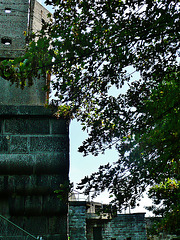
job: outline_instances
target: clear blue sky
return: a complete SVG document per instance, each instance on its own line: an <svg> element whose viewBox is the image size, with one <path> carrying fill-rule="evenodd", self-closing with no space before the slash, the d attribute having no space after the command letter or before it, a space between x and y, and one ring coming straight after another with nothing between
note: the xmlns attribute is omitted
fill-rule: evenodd
<svg viewBox="0 0 180 240"><path fill-rule="evenodd" d="M75 183L75 184L79 182L84 176L89 175L95 171L97 171L97 170L100 165L107 164L107 162L111 162L109 163L115 162L118 158L118 153L112 149L113 150L109 150L104 154L100 154L99 156L95 157L91 155L87 156L88 157L83 157L83 155L77 151L83 140L87 137L87 133L81 130L81 128L80 124L76 120L72 120L70 124L70 181ZM149 198L148 200L146 196L145 197L141 202L139 207L131 211L132 212L146 212L148 211L144 209L144 206L146 206L150 203ZM95 201L98 201L104 203L108 203L108 193L105 193L95 199ZM44 0L37 0L50 11L53 12L52 8L48 7L44 4ZM113 95L114 95L118 94L117 90L113 90ZM133 68L129 68L129 73L133 72ZM134 77L139 77L136 72L133 76ZM124 90L123 88L123 91L127 90L126 85Z"/></svg>

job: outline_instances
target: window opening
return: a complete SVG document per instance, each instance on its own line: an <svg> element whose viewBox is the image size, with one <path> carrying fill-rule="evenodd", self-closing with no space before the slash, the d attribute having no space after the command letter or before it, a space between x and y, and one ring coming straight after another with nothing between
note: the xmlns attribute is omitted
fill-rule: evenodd
<svg viewBox="0 0 180 240"><path fill-rule="evenodd" d="M93 240L102 240L102 227L93 227Z"/></svg>
<svg viewBox="0 0 180 240"><path fill-rule="evenodd" d="M11 8L5 8L5 13L9 14L10 12L11 14Z"/></svg>
<svg viewBox="0 0 180 240"><path fill-rule="evenodd" d="M7 46L12 44L12 40L8 38L2 38L1 41L2 44L7 45Z"/></svg>

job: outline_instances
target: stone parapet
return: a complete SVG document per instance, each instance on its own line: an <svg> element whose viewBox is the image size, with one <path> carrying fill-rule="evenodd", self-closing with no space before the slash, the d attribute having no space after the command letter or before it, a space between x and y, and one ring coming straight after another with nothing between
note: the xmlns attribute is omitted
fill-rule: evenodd
<svg viewBox="0 0 180 240"><path fill-rule="evenodd" d="M145 217L145 213L135 213L133 214L122 214L116 215L118 216L112 219L112 220L105 224L106 226L102 232L103 238L108 240L112 238L116 239L117 240L125 239L138 240L145 240L147 239L146 232Z"/></svg>
<svg viewBox="0 0 180 240"><path fill-rule="evenodd" d="M87 213L87 210L90 205L88 202L75 201L77 202L69 202L69 229L70 239L75 240L147 240L146 230L145 213L123 214L119 214L116 216L112 216L112 218L104 218L100 215L96 214L96 218L94 213ZM91 202L91 206L95 206L99 204ZM91 217L88 216L91 214Z"/></svg>

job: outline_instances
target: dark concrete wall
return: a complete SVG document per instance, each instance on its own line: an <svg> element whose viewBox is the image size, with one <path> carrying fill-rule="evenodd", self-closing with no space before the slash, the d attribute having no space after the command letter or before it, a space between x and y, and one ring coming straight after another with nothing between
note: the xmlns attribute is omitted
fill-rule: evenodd
<svg viewBox="0 0 180 240"><path fill-rule="evenodd" d="M0 109L0 213L35 236L44 236L44 239L53 239L65 240L67 235L67 202L59 200L53 190L59 189L59 185L68 181L69 165L69 142L68 123L64 120L56 119L49 110L39 106L1 106Z"/></svg>

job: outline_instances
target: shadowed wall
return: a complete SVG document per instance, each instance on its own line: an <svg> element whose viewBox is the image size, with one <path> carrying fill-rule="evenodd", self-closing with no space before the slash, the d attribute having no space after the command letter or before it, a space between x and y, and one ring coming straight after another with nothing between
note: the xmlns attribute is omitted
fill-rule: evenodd
<svg viewBox="0 0 180 240"><path fill-rule="evenodd" d="M0 214L6 217L30 233L35 236L42 236L43 240L48 239L57 240L63 240L67 239L67 199L60 201L54 193L55 190L59 189L60 184L67 183L69 171L69 122L55 118L52 112L44 107L46 100L46 93L42 91L42 87L46 84L46 78L34 79L34 85L30 88L26 87L23 91L1 77L0 78ZM25 47L25 40L24 31L27 31L29 27L29 18L32 26L41 26L41 15L43 19L46 12L40 4L35 4L31 0L32 6L36 6L36 10L29 7L29 0L8 0L1 1L0 24L0 60L17 57L23 54ZM36 19L39 24L35 25L32 19ZM3 229L0 229L0 237L4 234ZM28 14L31 8L30 16ZM35 13L36 17L32 14Z"/></svg>

